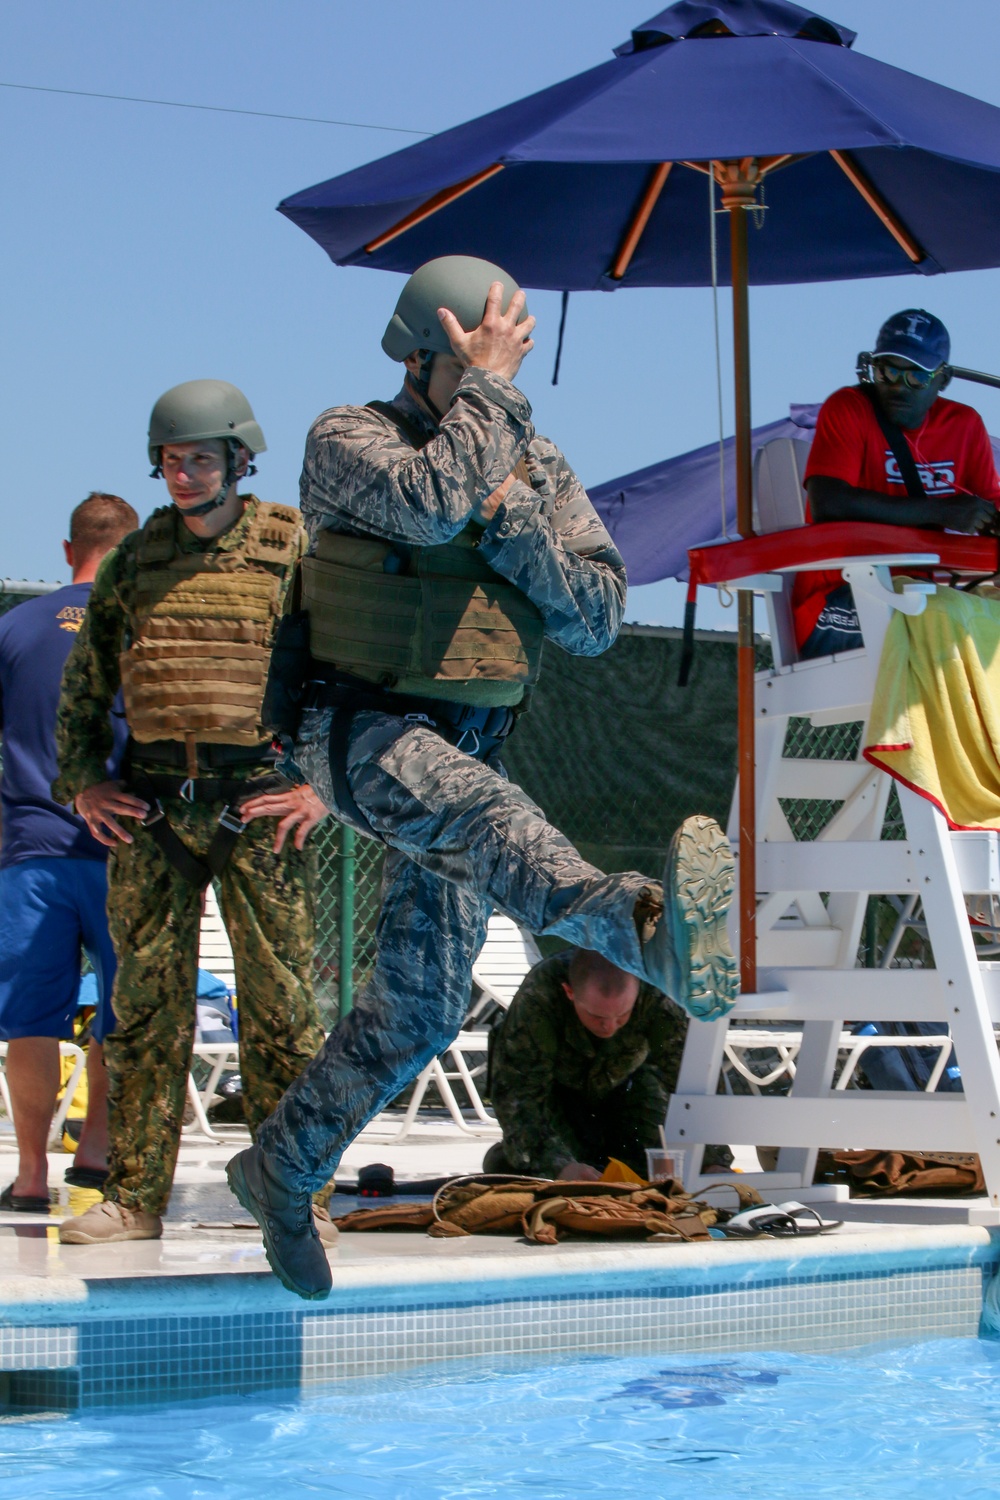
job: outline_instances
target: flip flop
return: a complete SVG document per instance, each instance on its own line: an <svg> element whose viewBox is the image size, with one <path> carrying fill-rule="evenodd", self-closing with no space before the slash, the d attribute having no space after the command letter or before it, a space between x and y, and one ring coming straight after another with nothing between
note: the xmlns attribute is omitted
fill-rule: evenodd
<svg viewBox="0 0 1000 1500"><path fill-rule="evenodd" d="M103 1190L108 1176L108 1170L74 1166L67 1167L64 1176L64 1180L67 1185L94 1190Z"/></svg>
<svg viewBox="0 0 1000 1500"><path fill-rule="evenodd" d="M789 1201L776 1206L778 1210L793 1219L799 1227L799 1233L811 1234L828 1233L843 1226L843 1221L826 1220L813 1207L794 1201Z"/></svg>
<svg viewBox="0 0 1000 1500"><path fill-rule="evenodd" d="M772 1237L777 1238L812 1237L841 1227L842 1221L825 1220L812 1208L794 1200L779 1205L765 1204L744 1210L718 1226L725 1237L740 1238Z"/></svg>
<svg viewBox="0 0 1000 1500"><path fill-rule="evenodd" d="M0 1193L0 1209L10 1211L29 1213L48 1213L50 1206L50 1198L46 1197L26 1195L13 1195L13 1184L11 1184Z"/></svg>
<svg viewBox="0 0 1000 1500"><path fill-rule="evenodd" d="M741 1211L717 1227L725 1238L754 1238L763 1237L792 1238L801 1233L798 1223L793 1217L773 1205L763 1204Z"/></svg>

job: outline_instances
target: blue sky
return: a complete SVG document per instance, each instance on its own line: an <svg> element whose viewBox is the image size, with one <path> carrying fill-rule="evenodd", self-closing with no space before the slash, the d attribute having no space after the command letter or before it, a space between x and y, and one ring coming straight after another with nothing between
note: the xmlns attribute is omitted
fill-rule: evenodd
<svg viewBox="0 0 1000 1500"><path fill-rule="evenodd" d="M221 375L246 389L269 441L255 487L264 498L295 501L304 435L312 418L328 405L392 395L399 380L378 345L401 282L386 273L335 268L313 242L273 210L286 195L407 143L404 135L0 89L3 341L2 414L5 467L0 575L54 579L66 576L59 547L71 506L93 487L121 493L145 516L163 494L148 476L144 438L153 399L180 379ZM0 9L0 81L309 115L436 132L599 62L657 7L638 0L421 0L283 0L87 0L36 0ZM560 386L550 386L559 298L536 292L537 346L521 374L539 426L559 442L587 485L713 439L718 431L709 291L658 290L572 298ZM927 304L950 324L955 360L977 368L999 369L1000 271L949 276L758 289L751 292L754 421L772 421L794 401L818 400L852 377L854 358L890 311ZM857 49L1000 105L1000 7L992 0L831 0L822 11L858 30ZM632 593L627 616L652 623L679 622L681 586L655 585ZM961 393L1000 432L1000 395L967 386ZM724 627L732 620L708 597L699 622ZM723 298L727 424L729 429L728 295Z"/></svg>

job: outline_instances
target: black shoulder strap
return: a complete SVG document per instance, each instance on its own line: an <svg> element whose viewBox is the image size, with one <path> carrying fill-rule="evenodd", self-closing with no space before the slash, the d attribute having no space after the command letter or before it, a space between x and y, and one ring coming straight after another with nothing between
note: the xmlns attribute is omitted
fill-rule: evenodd
<svg viewBox="0 0 1000 1500"><path fill-rule="evenodd" d="M869 384L861 384L859 388L870 404L877 422L895 458L908 495L912 499L926 498L926 491L922 482L909 445L902 430L884 415L873 387Z"/></svg>
<svg viewBox="0 0 1000 1500"><path fill-rule="evenodd" d="M391 403L374 400L366 403L367 408L375 411L391 422L405 439L417 450L421 449L431 441L432 434L429 433Z"/></svg>

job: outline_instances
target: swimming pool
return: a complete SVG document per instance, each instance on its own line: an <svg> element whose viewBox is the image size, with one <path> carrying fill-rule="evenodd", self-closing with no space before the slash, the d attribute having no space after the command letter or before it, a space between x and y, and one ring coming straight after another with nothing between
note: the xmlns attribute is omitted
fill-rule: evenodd
<svg viewBox="0 0 1000 1500"><path fill-rule="evenodd" d="M439 1367L385 1380L345 1382L305 1400L258 1397L0 1423L0 1491L6 1500L77 1500L95 1495L160 1500L249 1500L310 1494L381 1500L470 1500L495 1496L552 1500L623 1493L640 1500L689 1500L694 1486L717 1500L869 1500L919 1496L925 1500L995 1500L1000 1490L1000 1345L973 1339L950 1339L836 1355L773 1353L584 1358L548 1365Z"/></svg>

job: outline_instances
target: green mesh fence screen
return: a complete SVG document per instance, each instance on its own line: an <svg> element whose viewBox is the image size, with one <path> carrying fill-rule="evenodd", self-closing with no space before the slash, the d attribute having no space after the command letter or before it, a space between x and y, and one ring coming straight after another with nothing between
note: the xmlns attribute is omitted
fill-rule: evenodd
<svg viewBox="0 0 1000 1500"><path fill-rule="evenodd" d="M541 680L503 758L509 773L592 863L611 872L634 868L659 879L669 841L679 821L695 812L705 812L727 823L736 767L736 656L732 636L699 631L689 687L677 687L681 644L680 631L625 625L614 647L598 658L573 657L548 645Z"/></svg>

